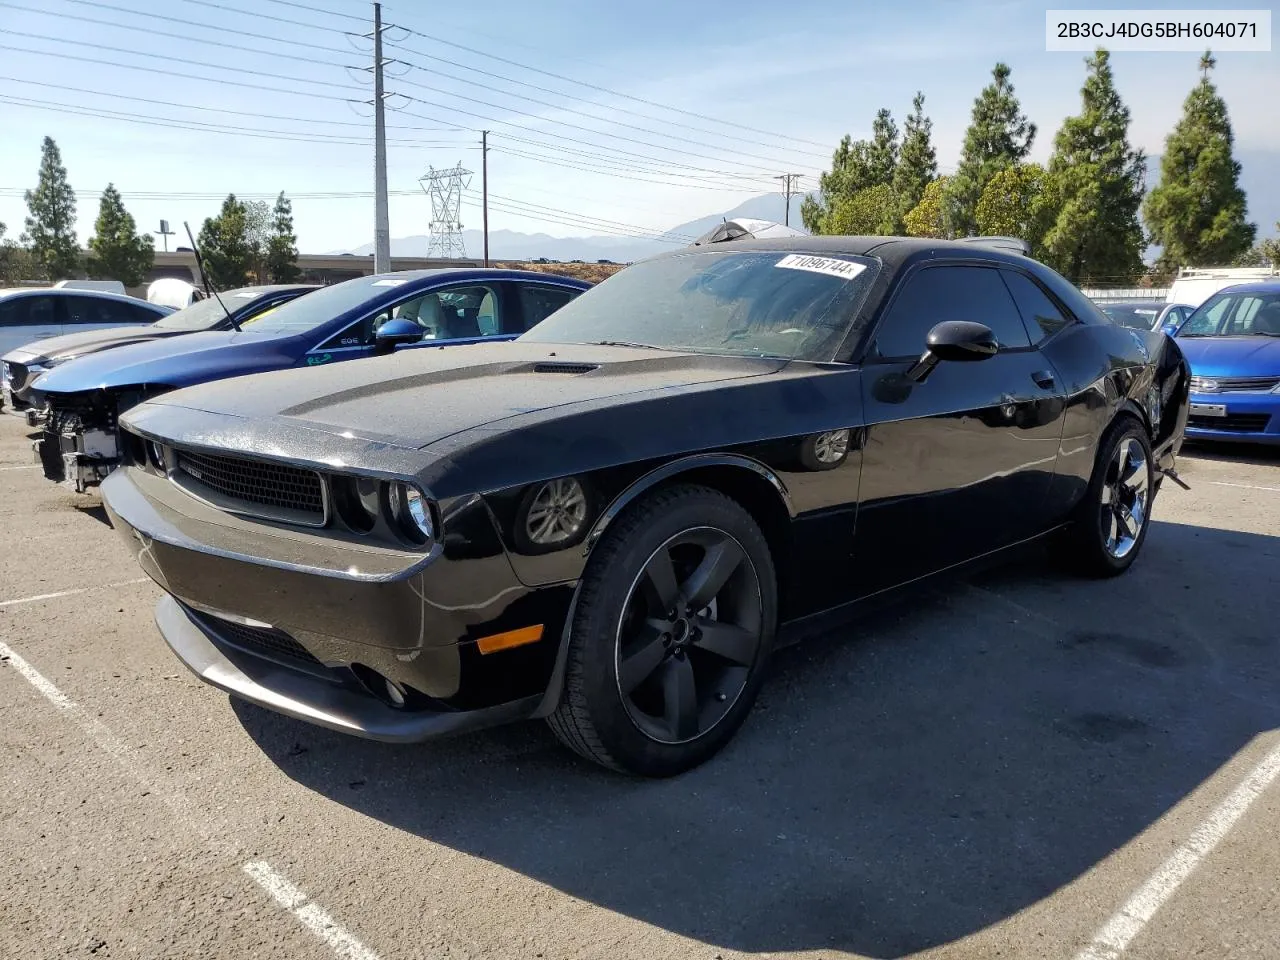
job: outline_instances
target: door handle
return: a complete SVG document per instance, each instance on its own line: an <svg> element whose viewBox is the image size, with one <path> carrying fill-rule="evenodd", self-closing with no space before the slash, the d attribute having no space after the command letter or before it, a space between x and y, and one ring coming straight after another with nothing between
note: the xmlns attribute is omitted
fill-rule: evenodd
<svg viewBox="0 0 1280 960"><path fill-rule="evenodd" d="M1030 374L1033 381L1039 386L1046 389L1051 389L1055 384L1055 377L1050 371L1042 370Z"/></svg>

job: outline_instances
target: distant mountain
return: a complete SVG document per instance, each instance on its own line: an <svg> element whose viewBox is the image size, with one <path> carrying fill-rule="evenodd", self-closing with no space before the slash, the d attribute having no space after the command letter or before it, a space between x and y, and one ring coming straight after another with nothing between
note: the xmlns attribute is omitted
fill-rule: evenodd
<svg viewBox="0 0 1280 960"><path fill-rule="evenodd" d="M618 262L632 262L673 248L673 244L663 241L599 235L559 238L540 233L529 234L508 230L491 230L490 235L490 258L496 260L534 260L540 258L563 261L580 260L591 262L602 259ZM770 194L755 197L724 213L706 216L673 226L667 233L672 239L683 243L702 235L724 219L740 217L756 218L782 222L785 214L783 196ZM391 256L425 256L428 242L427 235L391 239ZM468 257L479 257L483 249L483 234L477 230L463 230L463 237ZM350 250L329 251L336 255L348 253L367 256L374 252L370 243ZM791 200L791 223L799 227L799 208L801 199L798 195Z"/></svg>

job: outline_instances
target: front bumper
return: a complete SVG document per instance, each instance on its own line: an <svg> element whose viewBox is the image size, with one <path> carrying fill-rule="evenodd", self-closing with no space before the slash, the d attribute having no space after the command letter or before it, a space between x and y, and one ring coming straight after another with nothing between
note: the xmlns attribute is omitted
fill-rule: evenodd
<svg viewBox="0 0 1280 960"><path fill-rule="evenodd" d="M1187 439L1266 444L1280 444L1280 395L1272 393L1222 392L1218 393L1193 393L1190 399L1191 405L1186 432Z"/></svg>
<svg viewBox="0 0 1280 960"><path fill-rule="evenodd" d="M485 551L474 536L455 551L447 541L426 555L353 542L325 530L305 530L232 516L193 498L165 478L128 466L114 472L102 485L103 500L110 519L146 572L169 594L157 610L157 623L173 652L205 682L272 710L348 733L384 740L419 740L531 715L548 687L572 593L569 585L530 590L518 581L500 545ZM541 624L540 640L497 652L481 653L480 639ZM476 529L475 516L454 525ZM399 703L386 681L404 698ZM477 499L472 510L486 510Z"/></svg>
<svg viewBox="0 0 1280 960"><path fill-rule="evenodd" d="M387 742L417 742L529 718L541 700L540 694L485 708L466 710L428 709L409 710L390 705L368 690L355 675L348 679L292 668L227 644L170 595L156 605L156 623L170 649L201 680L228 693L278 713L344 733Z"/></svg>

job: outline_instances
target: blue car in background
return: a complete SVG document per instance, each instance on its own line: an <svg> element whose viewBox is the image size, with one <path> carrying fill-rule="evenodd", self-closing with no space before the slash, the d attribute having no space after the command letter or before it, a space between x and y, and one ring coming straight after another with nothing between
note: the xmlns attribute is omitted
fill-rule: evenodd
<svg viewBox="0 0 1280 960"><path fill-rule="evenodd" d="M1280 444L1280 280L1233 285L1208 298L1177 330L1175 337L1191 367L1191 402L1186 439Z"/></svg>
<svg viewBox="0 0 1280 960"><path fill-rule="evenodd" d="M80 493L102 481L120 461L116 418L135 404L171 390L220 379L294 367L316 367L386 353L401 347L443 346L517 337L592 285L584 281L546 273L480 268L458 268L402 272L357 278L313 292L255 316L235 330L190 333L180 337L125 346L61 364L39 377L32 386L44 405L43 433L35 443L36 456L48 480L73 482Z"/></svg>

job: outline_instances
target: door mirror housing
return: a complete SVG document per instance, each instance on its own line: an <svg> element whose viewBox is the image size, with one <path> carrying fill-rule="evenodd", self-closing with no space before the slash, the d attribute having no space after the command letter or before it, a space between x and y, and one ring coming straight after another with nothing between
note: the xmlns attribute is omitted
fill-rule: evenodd
<svg viewBox="0 0 1280 960"><path fill-rule="evenodd" d="M999 349L999 343L992 329L984 324L971 321L944 321L934 326L927 336L925 352L906 375L911 379L921 383L940 361L969 362L984 360L996 354Z"/></svg>
<svg viewBox="0 0 1280 960"><path fill-rule="evenodd" d="M378 330L375 336L375 346L377 353L391 353L399 345L410 344L420 342L424 337L424 329L415 322L401 318L394 318L386 321Z"/></svg>

